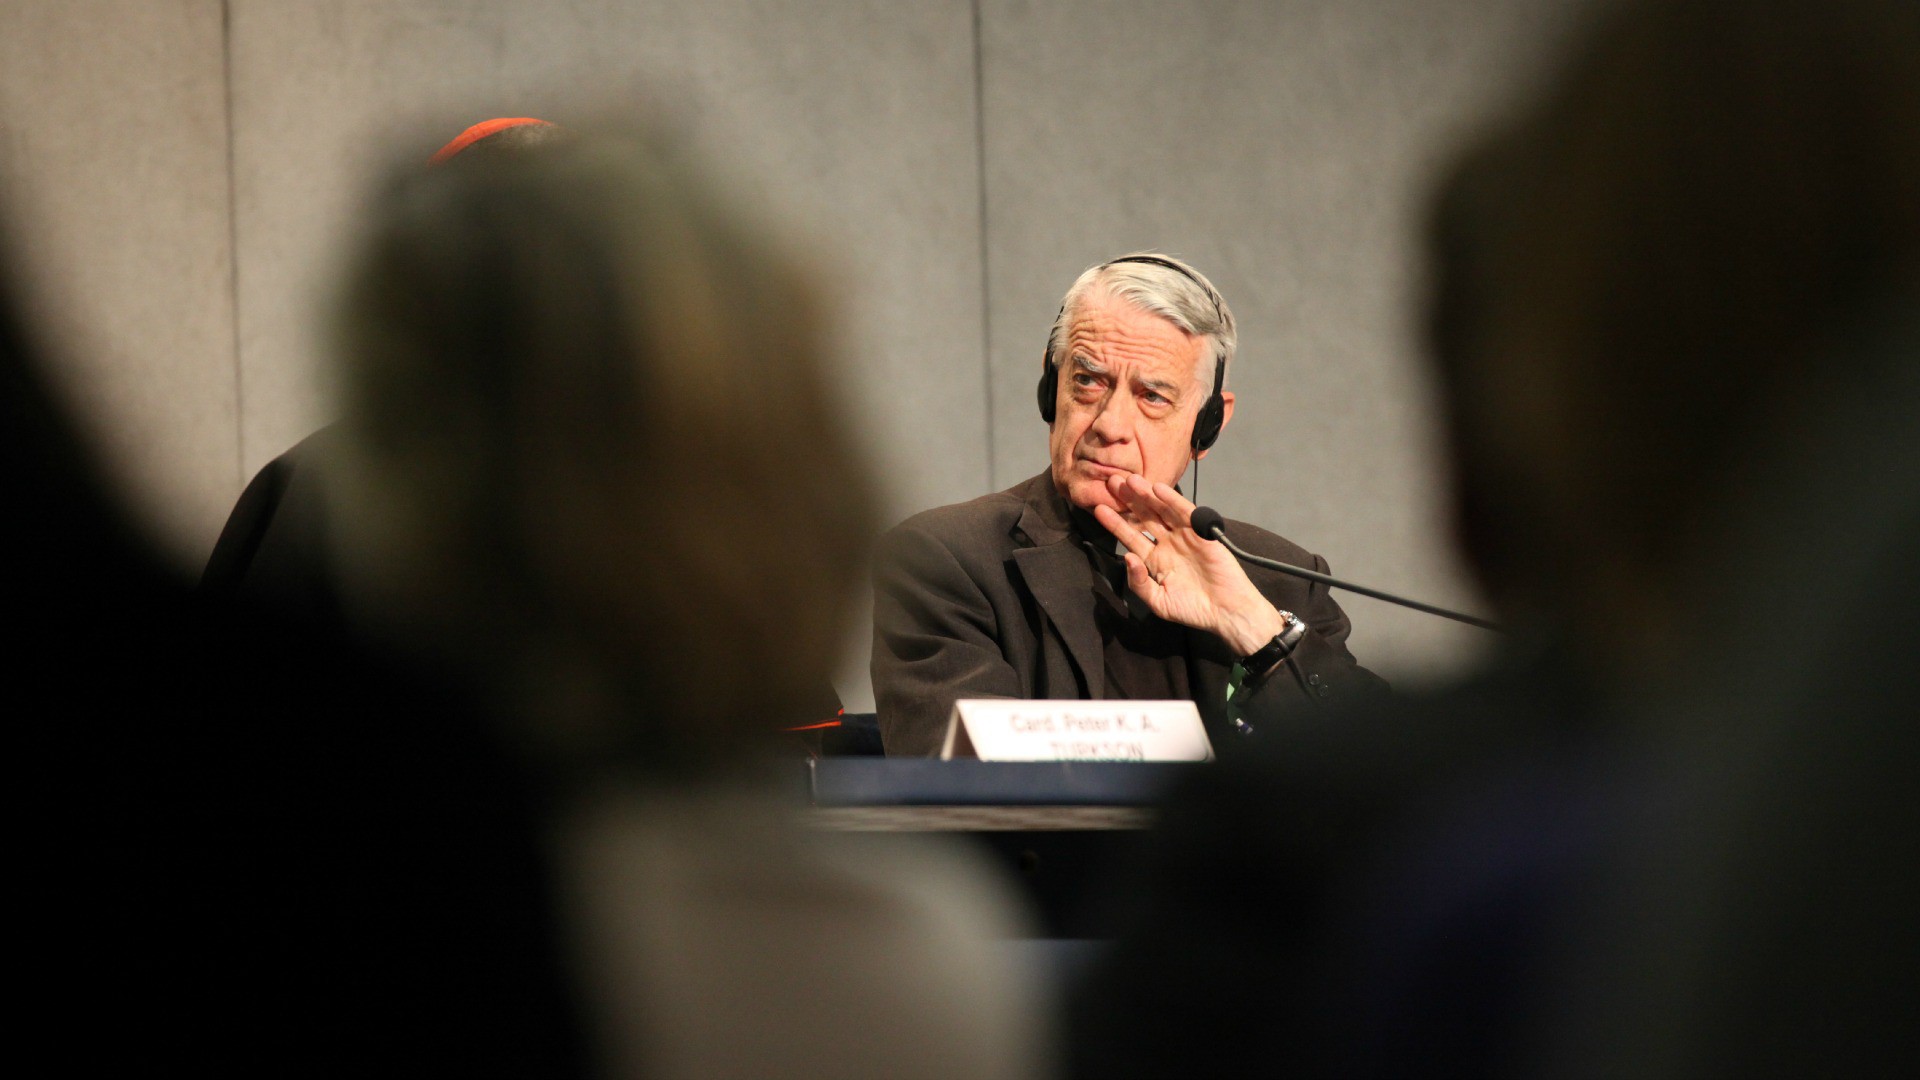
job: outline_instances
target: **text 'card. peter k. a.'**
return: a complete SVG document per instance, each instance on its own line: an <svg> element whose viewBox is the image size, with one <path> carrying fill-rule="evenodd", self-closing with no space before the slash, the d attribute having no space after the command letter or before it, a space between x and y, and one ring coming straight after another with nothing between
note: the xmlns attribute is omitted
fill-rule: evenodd
<svg viewBox="0 0 1920 1080"><path fill-rule="evenodd" d="M1107 701L964 699L956 702L941 755L943 759L975 757L987 761L1208 761L1215 756L1193 701Z"/></svg>

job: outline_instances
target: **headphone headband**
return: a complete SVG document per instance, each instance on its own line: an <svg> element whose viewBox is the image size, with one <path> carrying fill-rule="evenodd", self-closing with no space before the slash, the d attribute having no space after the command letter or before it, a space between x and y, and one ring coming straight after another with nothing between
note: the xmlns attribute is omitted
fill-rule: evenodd
<svg viewBox="0 0 1920 1080"><path fill-rule="evenodd" d="M1211 286L1196 275L1193 271L1170 259L1150 254L1141 254L1121 257L1102 264L1100 270L1122 263L1135 263L1155 265L1171 270L1186 278L1200 288L1216 308L1216 317L1220 322L1225 323L1224 305L1221 298Z"/></svg>

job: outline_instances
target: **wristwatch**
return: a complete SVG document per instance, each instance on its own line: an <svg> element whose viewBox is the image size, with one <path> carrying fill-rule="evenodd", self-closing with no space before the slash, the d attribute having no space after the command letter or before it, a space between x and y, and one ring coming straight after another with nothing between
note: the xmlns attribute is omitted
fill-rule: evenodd
<svg viewBox="0 0 1920 1080"><path fill-rule="evenodd" d="M1293 614L1284 610L1279 612L1284 621L1283 629L1262 647L1242 659L1241 664L1246 673L1249 682L1257 682L1263 679L1292 653L1307 631L1306 623Z"/></svg>

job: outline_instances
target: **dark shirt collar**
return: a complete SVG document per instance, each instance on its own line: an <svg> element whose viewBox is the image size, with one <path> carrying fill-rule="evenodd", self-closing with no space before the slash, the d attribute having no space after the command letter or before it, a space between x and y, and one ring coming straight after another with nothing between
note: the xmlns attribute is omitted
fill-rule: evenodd
<svg viewBox="0 0 1920 1080"><path fill-rule="evenodd" d="M1113 555L1117 553L1118 541L1107 529L1100 525L1091 512L1075 507L1068 507L1067 514L1071 529L1077 540L1091 544L1097 552L1103 555Z"/></svg>

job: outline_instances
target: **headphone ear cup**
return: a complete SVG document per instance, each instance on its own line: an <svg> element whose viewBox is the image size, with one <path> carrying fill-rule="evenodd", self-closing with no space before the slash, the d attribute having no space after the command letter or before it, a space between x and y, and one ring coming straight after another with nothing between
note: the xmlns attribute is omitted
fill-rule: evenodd
<svg viewBox="0 0 1920 1080"><path fill-rule="evenodd" d="M1057 369L1052 364L1049 357L1043 356L1043 371L1037 387L1037 401L1041 418L1050 425L1054 421L1056 413L1057 382L1058 376Z"/></svg>
<svg viewBox="0 0 1920 1080"><path fill-rule="evenodd" d="M1217 391L1204 404L1196 417L1191 439L1191 449L1196 454L1210 449L1219 436L1224 420L1225 403L1221 394Z"/></svg>

